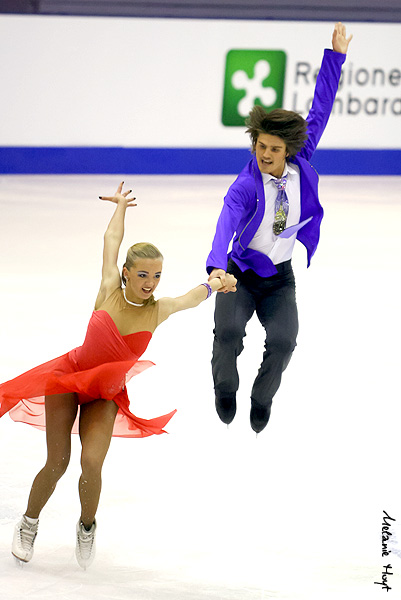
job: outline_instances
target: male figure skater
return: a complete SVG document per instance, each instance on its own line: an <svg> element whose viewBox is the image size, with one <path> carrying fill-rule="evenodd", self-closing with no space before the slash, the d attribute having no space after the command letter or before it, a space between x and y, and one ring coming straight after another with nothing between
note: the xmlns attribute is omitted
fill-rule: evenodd
<svg viewBox="0 0 401 600"><path fill-rule="evenodd" d="M318 198L318 175L309 162L326 127L336 95L341 71L352 36L347 39L345 25L336 22L332 38L332 50L326 49L316 83L313 102L306 121L296 112L278 109L268 112L260 106L253 106L247 122L254 155L229 189L218 221L212 248L207 260L207 268L210 278L219 277L224 285L226 272L234 274L238 281L236 294L217 293L216 302L212 370L214 381L216 410L221 420L228 425L236 414L236 395L239 385L237 358L242 351L246 325L255 311L266 332L265 349L260 367L251 392L250 424L256 434L264 429L269 420L273 398L279 387L282 374L289 362L296 344L298 322L294 276L291 264L291 258L296 238L306 246L308 267L317 248L323 211ZM234 236L232 251L227 255L228 247Z"/></svg>

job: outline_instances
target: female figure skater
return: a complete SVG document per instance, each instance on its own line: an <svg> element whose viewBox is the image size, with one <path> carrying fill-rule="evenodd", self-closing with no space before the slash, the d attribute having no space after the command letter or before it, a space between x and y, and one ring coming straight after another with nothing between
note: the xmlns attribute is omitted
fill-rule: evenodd
<svg viewBox="0 0 401 600"><path fill-rule="evenodd" d="M81 514L76 527L76 559L83 569L92 563L95 553L96 514L101 490L101 470L112 436L129 437L141 437L164 433L163 429L176 411L150 420L141 419L130 413L126 385L129 379L153 363L138 360L145 350L157 326L175 312L195 307L223 286L220 279L215 278L176 298L165 298L155 301L153 294L159 283L162 270L163 257L157 248L150 244L136 244L129 249L121 278L117 265L118 252L123 238L126 207L136 206L121 182L114 197L99 197L117 205L104 237L102 277L100 288L83 345L60 357L45 363L0 386L0 416L8 412L15 421L21 421L46 430L48 456L46 463L33 482L26 511L15 529L11 553L20 561L27 562L32 558L40 513L55 489L57 482L65 472L70 458L71 432L79 432L82 447L81 460L82 472L79 482ZM227 291L235 291L236 278L226 275Z"/></svg>

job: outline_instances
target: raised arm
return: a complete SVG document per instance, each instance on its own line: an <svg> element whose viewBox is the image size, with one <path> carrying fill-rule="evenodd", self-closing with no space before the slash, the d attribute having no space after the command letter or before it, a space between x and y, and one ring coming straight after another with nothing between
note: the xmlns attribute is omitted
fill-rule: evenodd
<svg viewBox="0 0 401 600"><path fill-rule="evenodd" d="M120 273L117 264L119 250L124 236L124 226L125 214L127 207L136 206L133 199L129 199L128 196L132 191L122 192L124 181L118 187L116 193L111 197L99 196L101 200L112 202L116 204L115 211L110 221L104 236L102 275L101 283L95 305L96 310L121 283Z"/></svg>
<svg viewBox="0 0 401 600"><path fill-rule="evenodd" d="M332 39L332 50L325 49L323 59L316 82L313 101L312 105L306 120L308 124L308 138L303 149L300 151L299 155L308 160L310 160L320 140L329 119L335 99L341 74L341 68L346 59L346 54L352 35L347 40L345 26L341 23L335 23Z"/></svg>
<svg viewBox="0 0 401 600"><path fill-rule="evenodd" d="M215 292L224 286L219 278L210 279L207 284L202 284L191 290L184 295L176 298L161 298L159 301L159 317L158 324L159 324L168 318L173 313L188 309L197 307L201 302L205 300L214 292ZM235 292L237 280L233 275L227 273L225 276L225 287L228 292Z"/></svg>

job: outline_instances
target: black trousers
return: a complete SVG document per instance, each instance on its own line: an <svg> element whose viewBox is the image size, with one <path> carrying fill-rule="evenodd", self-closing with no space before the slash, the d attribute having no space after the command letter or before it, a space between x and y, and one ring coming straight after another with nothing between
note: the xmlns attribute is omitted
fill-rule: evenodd
<svg viewBox="0 0 401 600"><path fill-rule="evenodd" d="M231 259L226 270L237 278L237 292L224 294L219 292L216 296L215 321L212 366L212 370L216 397L221 398L234 397L239 387L239 378L237 368L237 358L242 351L246 325L255 311L266 332L265 348L262 361L251 392L252 403L270 408L272 400L280 385L282 374L289 362L296 344L298 329L298 315L295 294L295 280L290 260L276 266L278 273L268 278L262 278L250 269L243 273Z"/></svg>

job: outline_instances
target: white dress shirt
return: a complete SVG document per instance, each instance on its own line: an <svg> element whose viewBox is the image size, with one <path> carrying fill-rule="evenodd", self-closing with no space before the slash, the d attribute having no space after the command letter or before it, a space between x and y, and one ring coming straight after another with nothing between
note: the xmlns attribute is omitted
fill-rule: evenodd
<svg viewBox="0 0 401 600"><path fill-rule="evenodd" d="M275 214L275 202L278 192L277 188L273 182L275 178L271 175L262 173L265 196L265 211L263 219L259 227L249 245L249 247L266 255L270 258L275 265L288 260L291 258L296 238L296 232L288 239L277 237L273 232L273 226ZM298 165L286 163L282 177L288 175L287 179L286 190L289 206L289 210L286 223L286 227L298 224L300 220L301 209L300 200L300 177Z"/></svg>

